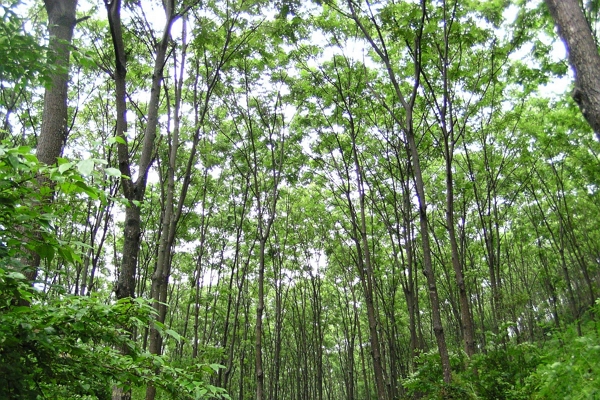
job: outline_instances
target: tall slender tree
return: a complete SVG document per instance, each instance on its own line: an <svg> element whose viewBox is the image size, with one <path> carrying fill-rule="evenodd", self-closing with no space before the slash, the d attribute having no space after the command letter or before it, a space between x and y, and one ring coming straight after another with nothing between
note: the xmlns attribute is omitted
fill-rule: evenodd
<svg viewBox="0 0 600 400"><path fill-rule="evenodd" d="M163 75L168 50L170 43L171 27L177 16L174 0L164 1L165 24L161 38L155 41L156 45L151 87L146 123L141 152L137 164L137 177L134 177L130 152L125 133L127 129L126 115L127 111L127 91L126 87L127 59L121 19L121 0L105 0L115 58L115 67L112 73L115 85L116 106L117 110L115 136L117 140L118 158L119 169L122 175L121 185L126 199L124 239L122 258L116 290L117 298L134 297L135 291L135 276L140 245L141 221L141 203L144 199L150 167L153 161L155 149L155 140L158 127L158 120L159 104Z"/></svg>

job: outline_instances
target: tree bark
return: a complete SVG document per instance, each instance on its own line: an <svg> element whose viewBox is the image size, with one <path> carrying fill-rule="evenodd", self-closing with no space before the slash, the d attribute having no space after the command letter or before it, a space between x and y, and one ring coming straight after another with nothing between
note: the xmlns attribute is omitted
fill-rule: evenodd
<svg viewBox="0 0 600 400"><path fill-rule="evenodd" d="M51 76L51 85L45 90L44 99L44 108L41 129L36 152L37 157L39 161L48 165L54 164L62 152L68 134L67 123L68 110L67 106L69 71L72 36L76 22L76 12L77 0L45 0L44 2L48 15L49 44L48 64L54 67L55 71Z"/></svg>
<svg viewBox="0 0 600 400"><path fill-rule="evenodd" d="M164 66L170 34L170 28L175 16L173 0L165 3L167 20L163 36L157 47L148 111L147 122L142 148L138 163L138 179L132 181L131 162L125 135L126 127L126 59L120 15L121 1L117 0L110 1L105 0L115 55L115 70L113 76L116 87L116 103L117 109L116 136L122 139L117 145L119 164L119 168L123 176L122 185L125 198L129 201L126 210L124 236L123 257L116 289L116 298L133 297L135 293L135 275L139 253L141 217L139 204L144 198L146 187L148 171L151 164L154 151L154 140L156 136L158 121L158 107Z"/></svg>
<svg viewBox="0 0 600 400"><path fill-rule="evenodd" d="M175 211L174 205L175 191L175 183L176 155L179 148L180 110L182 87L182 78L178 80L176 71L174 118L174 129L171 139L168 159L167 176L167 185L164 202L165 203L161 227L161 233L155 270L152 276L151 295L153 302L153 308L157 310L157 319L160 324L165 322L167 307L167 293L171 267L171 253L175 237L175 232L182 208L182 200ZM162 71L166 57L166 53L170 39L170 31L174 13L174 2L165 7L167 22L165 26L162 39L158 46L158 52L154 71L162 78ZM158 355L162 354L162 338L159 332L153 324L150 328L149 343L149 353ZM184 20L182 32L183 42L182 56L179 74L182 77L185 61L185 49L186 25ZM153 400L156 395L156 387L150 383L147 388L146 399Z"/></svg>
<svg viewBox="0 0 600 400"><path fill-rule="evenodd" d="M375 291L375 282L374 269L371 260L371 254L368 241L368 236L366 220L365 189L365 178L362 166L360 163L358 153L358 146L356 142L356 135L352 118L350 117L350 132L352 148L352 156L356 177L356 184L359 196L359 203L358 216L352 203L349 192L346 192L346 196L352 221L353 231L352 238L355 243L360 279L362 284L367 312L369 331L369 335L377 395L378 400L386 400L386 393L384 379L385 370L383 366L381 351L381 345L378 330L378 321L374 295Z"/></svg>
<svg viewBox="0 0 600 400"><path fill-rule="evenodd" d="M67 105L70 58L72 37L76 23L76 12L77 0L45 0L44 4L48 15L48 26L49 36L47 64L54 67L54 71L50 77L50 85L45 89L44 98L44 105L41 129L36 150L36 156L41 163L48 165L56 164L57 159L62 153L68 132L68 109ZM24 273L30 281L36 280L41 258L39 254L32 252L24 263L30 268ZM47 186L51 183L47 177L39 176L37 182L39 187Z"/></svg>
<svg viewBox="0 0 600 400"><path fill-rule="evenodd" d="M137 168L139 176L134 182L132 178L130 154L125 135L126 127L126 58L121 19L121 0L105 0L110 30L115 56L115 69L113 73L116 91L115 90L117 112L115 136L121 139L117 144L117 148L119 167L122 177L121 181L124 196L128 201L125 212L124 240L121 265L115 291L117 299L135 296L135 278L140 247L141 225L141 216L140 203L144 200L147 181L148 172L153 159L154 145L158 124L158 108L164 67L170 36L170 29L175 16L174 9L174 0L168 1L164 3L167 20L162 38L157 44L156 55L145 132ZM129 399L132 393L125 393L121 392L113 393L113 399Z"/></svg>
<svg viewBox="0 0 600 400"><path fill-rule="evenodd" d="M577 0L544 0L558 28L558 33L566 46L569 62L574 71L575 77L575 86L572 95L585 118L600 139L600 81L597 77L600 73L600 56L590 27Z"/></svg>

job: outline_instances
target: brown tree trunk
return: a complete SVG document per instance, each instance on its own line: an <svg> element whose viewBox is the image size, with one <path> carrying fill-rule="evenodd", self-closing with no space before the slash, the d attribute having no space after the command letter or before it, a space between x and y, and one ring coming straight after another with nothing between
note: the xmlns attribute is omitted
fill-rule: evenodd
<svg viewBox="0 0 600 400"><path fill-rule="evenodd" d="M471 317L471 308L468 294L466 288L463 269L464 264L459 252L455 228L454 203L454 182L452 168L452 164L454 147L452 115L449 119L449 124L447 124L445 112L442 116L442 128L444 136L444 155L446 167L446 224L450 243L452 264L459 293L461 329L466 353L470 358L475 352L474 329ZM448 95L443 97L448 100Z"/></svg>
<svg viewBox="0 0 600 400"><path fill-rule="evenodd" d="M62 151L67 138L68 130L67 120L68 116L67 102L68 98L68 87L71 45L74 28L76 24L76 12L77 0L45 0L44 4L48 15L48 26L49 36L47 64L54 66L54 71L50 77L51 81L44 94L44 105L41 129L36 150L36 156L41 163L48 165L55 164ZM24 273L31 282L36 279L41 259L38 253L32 252L24 263L30 268ZM38 176L38 183L40 187L49 185L49 181L46 177Z"/></svg>
<svg viewBox="0 0 600 400"><path fill-rule="evenodd" d="M453 169L454 151L456 143L460 134L455 134L455 125L458 118L454 113L453 95L449 75L449 66L453 62L450 58L450 43L451 27L454 21L457 2L452 3L451 10L447 10L447 5L444 0L442 4L445 17L443 23L443 46L437 46L441 67L441 74L443 93L442 99L438 100L435 95L435 90L427 76L425 70L421 69L425 85L430 91L433 104L437 114L437 120L442 136L441 143L443 143L443 155L445 163L446 199L446 228L450 245L452 265L459 294L460 310L460 326L466 353L470 357L475 353L474 330L471 315L471 308L464 277L464 263L460 255L455 227L454 204L455 206Z"/></svg>
<svg viewBox="0 0 600 400"><path fill-rule="evenodd" d="M413 169L415 176L417 195L419 202L419 215L422 245L423 251L423 273L427 280L429 295L431 303L433 328L437 343L442 365L443 375L445 383L451 383L451 373L449 356L441 318L437 285L432 263L428 221L427 208L425 197L424 184L416 142L413 134L411 133L408 138L413 160Z"/></svg>
<svg viewBox="0 0 600 400"><path fill-rule="evenodd" d="M350 133L352 144L352 155L356 177L356 182L359 195L359 200L358 216L351 200L349 191L346 195L352 221L353 231L352 235L356 247L359 272L364 294L368 320L369 330L369 335L377 395L378 400L386 400L386 393L384 381L384 370L381 353L381 347L378 326L377 314L375 304L375 282L374 271L371 259L371 254L368 241L368 236L366 220L365 189L365 178L362 167L360 164L356 139L355 129L352 118L350 118Z"/></svg>
<svg viewBox="0 0 600 400"><path fill-rule="evenodd" d="M598 77L600 73L600 57L597 46L588 22L583 13L578 0L544 0L557 26L559 35L563 40L567 49L569 62L575 73L575 87L572 94L582 113L596 134L600 139L600 81Z"/></svg>
<svg viewBox="0 0 600 400"><path fill-rule="evenodd" d="M121 265L115 291L117 299L135 296L135 278L140 247L141 221L140 202L144 200L148 173L153 158L154 146L158 123L158 109L163 72L170 35L170 30L174 17L174 0L164 2L165 12L167 19L161 40L157 44L157 50L148 109L147 122L140 156L137 167L139 175L135 181L132 180L131 161L125 135L126 127L126 59L121 20L121 0L105 0L113 46L115 54L115 68L113 76L115 82L117 115L115 136L121 139L117 144L119 168L123 177L121 181L124 195L128 202L125 212L124 240ZM129 399L132 394L119 391L113 394L113 399Z"/></svg>
<svg viewBox="0 0 600 400"><path fill-rule="evenodd" d="M240 138L247 140L249 145L246 156L251 176L252 190L254 197L257 216L257 239L259 244L258 265L256 314L255 337L255 364L256 400L263 400L265 392L265 369L263 365L263 316L265 308L265 288L266 248L276 216L278 202L280 194L280 186L284 164L285 137L281 133L283 115L278 113L279 102L275 103L275 111L271 114L257 108L260 128L255 130L255 124L248 99L246 103L247 111L243 116L247 124L247 132L239 132ZM261 143L259 132L265 132L269 142L275 145L266 151L258 148ZM251 90L248 80L246 80L246 96L250 96ZM249 78L248 71L245 71L247 79ZM271 166L266 166L267 159Z"/></svg>
<svg viewBox="0 0 600 400"><path fill-rule="evenodd" d="M54 66L54 72L51 76L51 85L45 90L44 99L44 109L41 129L36 152L38 160L43 163L50 165L54 164L62 152L67 136L67 104L70 54L71 50L71 42L76 21L76 13L77 0L45 0L44 4L48 14L49 48L48 64Z"/></svg>
<svg viewBox="0 0 600 400"><path fill-rule="evenodd" d="M124 233L124 243L120 270L115 292L118 299L135 296L135 270L137 263L137 256L139 249L140 223L140 210L131 200L138 200L134 195L134 186L131 180L128 145L119 142L117 146L120 172L128 178L122 180L122 185L125 196L131 203L126 207ZM105 0L115 56L115 69L113 73L113 78L115 82L116 118L116 129L115 136L125 141L126 121L126 59L123 39L120 13L121 9L121 0L115 0L111 2Z"/></svg>
<svg viewBox="0 0 600 400"><path fill-rule="evenodd" d="M174 128L171 137L167 168L167 185L165 196L158 253L155 270L152 276L151 295L153 302L153 308L158 311L157 321L164 324L167 310L167 293L171 267L171 255L177 223L181 214L182 201L178 205L176 210L174 206L176 157L179 146L180 114L183 73L186 51L186 23L184 19L182 31L183 45L179 75L179 81L175 72L175 99L173 124ZM170 31L174 10L174 2L165 8L167 23L164 30L162 39L158 46L158 52L155 67L155 75L158 71L158 76L162 78L162 70L165 62L167 49L170 38ZM162 355L162 338L155 326L151 326L149 334L149 350L151 354ZM156 387L149 383L146 393L146 400L153 400L156 395Z"/></svg>
<svg viewBox="0 0 600 400"><path fill-rule="evenodd" d="M239 204L240 209L237 211L238 206L235 202L237 196L233 196L233 190L231 196L233 203L233 207L231 207L235 222L235 250L232 263L231 272L228 288L228 303L225 321L225 326L223 336L223 347L227 352L226 362L222 363L227 367L222 370L222 381L219 379L219 385L230 391L229 383L231 379L234 368L235 351L240 341L237 335L242 304L242 300L250 260L250 256L245 260L242 261L241 251L244 240L243 233L243 227L246 220L249 206L250 190L249 175L242 177L242 198ZM249 248L248 255L253 253L256 241L248 244ZM233 308L233 321L230 323L230 316ZM235 277L236 290L232 290ZM230 325L232 332L228 335Z"/></svg>
<svg viewBox="0 0 600 400"><path fill-rule="evenodd" d="M258 284L258 296L256 310L255 343L255 362L256 384L256 400L262 400L264 393L264 373L262 353L262 343L263 327L262 327L264 307L264 283L265 261L265 246L266 238L261 237L259 240L259 259Z"/></svg>
<svg viewBox="0 0 600 400"><path fill-rule="evenodd" d="M432 319L434 332L441 360L444 381L449 384L451 380L451 370L449 356L441 318L437 285L431 255L429 226L423 176L420 165L420 157L415 136L412 115L416 98L420 84L420 42L426 14L426 0L421 1L421 12L420 31L416 34L414 50L415 56L414 82L410 97L406 97L401 90L400 85L385 43L375 40L383 40L381 35L374 38L364 24L362 19L357 13L357 8L353 0L348 0L347 2L351 17L364 35L372 48L384 64L395 95L405 112L405 116L402 120L392 111L390 116L403 128L410 151L418 201L420 228L423 253L423 272L427 279L432 311ZM375 25L376 32L380 33L380 27Z"/></svg>
<svg viewBox="0 0 600 400"><path fill-rule="evenodd" d="M151 164L154 151L154 140L156 136L158 121L158 108L163 71L170 34L170 29L174 16L174 5L173 0L165 3L167 20L163 36L157 46L157 52L155 62L145 133L138 165L139 177L133 182L131 178L131 162L125 136L126 126L126 58L122 32L120 12L121 8L121 0L110 1L105 0L115 55L115 70L113 76L115 81L117 113L116 136L122 139L117 145L118 149L119 168L123 176L122 181L124 195L129 202L126 209L124 236L123 257L116 289L117 298L133 297L135 293L135 275L139 251L141 218L139 204L144 198L146 187L148 170Z"/></svg>

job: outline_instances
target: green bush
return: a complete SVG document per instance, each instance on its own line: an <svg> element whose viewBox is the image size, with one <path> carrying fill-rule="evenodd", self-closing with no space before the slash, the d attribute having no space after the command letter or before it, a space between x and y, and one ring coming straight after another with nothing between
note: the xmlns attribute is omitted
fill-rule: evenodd
<svg viewBox="0 0 600 400"><path fill-rule="evenodd" d="M464 385L460 379L460 376L455 373L464 371L466 355L462 352L456 353L450 353L451 367L454 375L452 384L448 385L443 382L443 372L441 366L441 360L437 350L433 350L418 356L416 360L419 368L407 378L403 381L403 385L406 390L407 395L411 398L419 398L433 400L461 399L466 400L475 398L469 385Z"/></svg>
<svg viewBox="0 0 600 400"><path fill-rule="evenodd" d="M589 321L583 326L585 334L579 338L575 326L562 333L555 333L547 345L543 362L529 378L526 385L535 393L532 398L537 399L557 398L571 400L595 399L600 398L600 334L597 321ZM600 310L596 304L596 312Z"/></svg>
<svg viewBox="0 0 600 400"><path fill-rule="evenodd" d="M411 398L418 397L426 399L478 399L501 400L514 400L529 399L531 394L531 388L525 387L525 383L529 376L540 363L539 350L533 345L527 343L518 345L509 343L505 345L494 345L486 353L476 354L469 361L464 353L451 353L451 363L453 375L452 385L447 385L443 383L440 357L436 350L420 355L417 360L419 367L403 384Z"/></svg>
<svg viewBox="0 0 600 400"><path fill-rule="evenodd" d="M109 399L111 386L145 385L150 382L171 394L171 398L186 399L221 398L227 396L224 391L206 383L208 376L221 366L198 364L181 368L173 366L165 357L156 356L143 352L127 331L119 327L127 326L142 329L150 323L155 312L150 303L142 299L124 299L112 304L105 304L99 297L64 296L53 299L46 299L27 283L23 275L0 266L0 398L25 399L50 398L55 399L90 398ZM30 306L18 306L18 300L24 298L31 302ZM169 334L169 330L163 330L163 334Z"/></svg>
<svg viewBox="0 0 600 400"><path fill-rule="evenodd" d="M539 349L530 343L517 344L507 343L506 345L498 346L488 350L485 354L477 354L473 356L467 370L463 375L462 379L471 382L473 388L477 394L477 398L495 400L522 400L529 399L530 393L523 387L526 379L535 369L540 362Z"/></svg>

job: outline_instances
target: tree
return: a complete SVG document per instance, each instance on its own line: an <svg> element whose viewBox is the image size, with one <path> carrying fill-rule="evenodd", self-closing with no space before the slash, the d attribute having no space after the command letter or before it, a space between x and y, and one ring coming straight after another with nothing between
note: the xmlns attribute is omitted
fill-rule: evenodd
<svg viewBox="0 0 600 400"><path fill-rule="evenodd" d="M421 157L416 136L417 130L415 126L414 113L415 103L420 87L422 52L421 42L426 20L426 8L427 2L423 0L416 9L420 12L411 23L415 25L416 31L413 38L414 43L408 43L408 50L414 57L414 76L409 77L412 81L412 87L408 88L408 97L403 90L393 65L393 57L388 49L391 49L381 32L381 27L378 22L369 3L362 9L362 4L353 0L347 0L349 16L360 30L384 67L392 86L395 99L401 106L404 115L398 115L398 111L388 107L392 116L401 128L406 139L410 153L411 167L415 179L416 193L419 205L420 232L424 261L423 272L427 281L432 310L432 320L437 343L443 369L444 380L448 385L451 381L451 369L446 340L440 312L440 303L435 273L433 267L430 238L430 231L427 199L425 195L425 182L421 165Z"/></svg>
<svg viewBox="0 0 600 400"><path fill-rule="evenodd" d="M0 363L17 368L0 370L0 397L13 397L18 386L50 398L107 397L112 382L135 398L211 398L223 393L205 383L226 387L232 398L332 399L457 397L507 399L546 396L554 384L563 391L559 374L593 397L593 366L581 354L596 362L591 314L600 276L600 145L569 94L552 98L538 88L565 64L548 62L547 19L528 6L511 22L504 20L509 2L489 1L258 1L107 1L102 5L78 2L92 18L77 27L67 95L70 138L52 165L39 164L29 149L0 146ZM0 134L14 143L35 143L43 112L43 88L36 71L44 70L44 21L33 21L40 7L0 6L7 16L0 23L0 53L17 60L0 65L0 111L6 131ZM33 287L15 272L23 247L40 254L45 267ZM589 2L583 9L594 30L600 9ZM28 308L14 303L23 298L32 299ZM576 350L566 363L563 350ZM37 178L50 180L38 191ZM514 52L527 43L533 51ZM109 20L97 8L107 6Z"/></svg>
<svg viewBox="0 0 600 400"><path fill-rule="evenodd" d="M600 139L600 82L597 78L600 73L600 57L596 43L589 23L586 19L579 2L575 0L544 0L557 26L559 34L562 38L567 50L569 62L574 71L575 79L575 85L572 94L582 113L596 134Z"/></svg>
<svg viewBox="0 0 600 400"><path fill-rule="evenodd" d="M173 0L164 3L165 20L165 26L160 40L156 41L156 51L151 90L146 126L142 149L137 167L139 176L133 181L132 165L125 135L126 128L126 99L127 95L126 88L127 59L121 22L121 0L105 1L105 2L108 16L115 57L115 66L113 74L116 87L115 93L117 108L116 131L119 169L122 175L122 187L127 203L125 215L125 224L123 254L118 283L116 289L117 298L134 297L135 283L135 275L140 244L140 232L141 218L140 211L141 203L144 199L148 176L155 149L154 145L158 124L158 113L163 74L170 38L171 27L177 16Z"/></svg>
<svg viewBox="0 0 600 400"><path fill-rule="evenodd" d="M44 163L50 165L55 164L57 159L60 155L67 139L68 127L67 91L68 87L71 47L71 42L75 26L77 22L75 13L78 0L45 0L44 2L48 17L49 45L48 63L54 66L55 70L51 76L51 82L45 92L44 99L44 108L42 125L36 152L39 160Z"/></svg>
<svg viewBox="0 0 600 400"><path fill-rule="evenodd" d="M53 69L44 96L44 105L43 116L40 134L38 140L36 153L39 161L48 165L56 164L57 159L62 153L68 134L68 87L71 49L71 43L75 26L77 22L75 16L77 0L45 0L44 4L48 15L48 24L49 38L47 62ZM30 254L29 267L25 275L32 281L36 279L40 262L40 256L36 253ZM40 176L37 183L41 190L50 183L44 176Z"/></svg>

